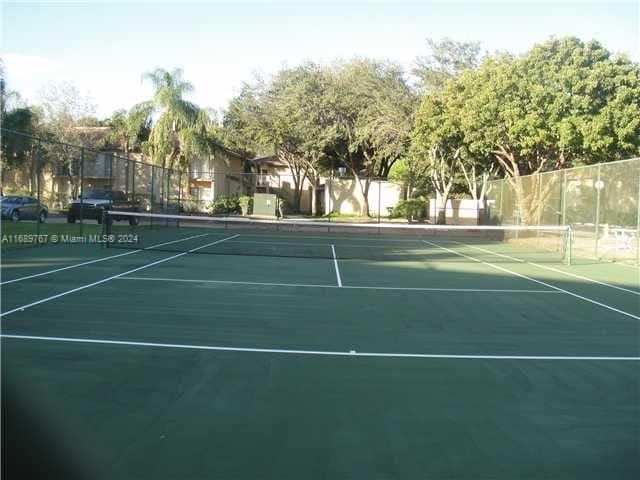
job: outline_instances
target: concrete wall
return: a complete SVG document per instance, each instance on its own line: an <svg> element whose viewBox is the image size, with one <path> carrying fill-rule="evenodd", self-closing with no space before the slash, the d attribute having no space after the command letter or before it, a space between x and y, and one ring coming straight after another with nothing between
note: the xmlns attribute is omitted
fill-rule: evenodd
<svg viewBox="0 0 640 480"><path fill-rule="evenodd" d="M453 225L477 225L479 218L484 210L484 203L471 199L448 199L445 210L446 216L446 223ZM433 198L429 200L429 218L432 223L436 223L438 213L441 203L439 198Z"/></svg>
<svg viewBox="0 0 640 480"><path fill-rule="evenodd" d="M325 205L328 211L335 213L360 215L363 210L364 204L364 199L361 188L355 179L325 179ZM369 214L376 216L379 212L381 216L387 216L389 213L388 209L394 206L400 201L402 193L401 185L386 181L372 181L368 192Z"/></svg>

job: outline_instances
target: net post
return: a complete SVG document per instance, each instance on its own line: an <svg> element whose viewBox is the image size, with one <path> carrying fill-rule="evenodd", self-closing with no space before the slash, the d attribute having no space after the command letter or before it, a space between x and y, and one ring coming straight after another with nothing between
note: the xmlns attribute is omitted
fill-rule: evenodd
<svg viewBox="0 0 640 480"><path fill-rule="evenodd" d="M105 247L108 248L110 243L109 236L111 232L111 230L108 224L107 223L107 211L103 209L101 216L102 221L101 222L102 238L104 242Z"/></svg>

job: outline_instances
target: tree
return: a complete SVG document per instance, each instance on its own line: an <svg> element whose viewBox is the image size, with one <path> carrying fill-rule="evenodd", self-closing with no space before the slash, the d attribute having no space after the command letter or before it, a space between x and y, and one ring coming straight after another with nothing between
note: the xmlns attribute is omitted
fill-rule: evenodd
<svg viewBox="0 0 640 480"><path fill-rule="evenodd" d="M447 82L458 77L461 72L475 68L479 65L481 47L479 42L457 42L447 37L439 41L427 38L427 43L430 51L429 55L416 58L412 73L420 79L422 88L425 92L429 92L441 90Z"/></svg>
<svg viewBox="0 0 640 480"><path fill-rule="evenodd" d="M345 64L339 64L333 69L331 86L327 91L327 111L336 130L337 140L332 148L332 155L349 170L360 189L364 201L361 214L369 215L368 193L372 178L386 178L394 163L407 154L409 145L415 105L415 98L405 80L401 69L392 63L380 62L368 59L358 59Z"/></svg>
<svg viewBox="0 0 640 480"><path fill-rule="evenodd" d="M183 98L194 89L192 85L183 79L182 69L175 69L170 72L160 68L143 75L143 80L148 80L153 84L154 91L152 100L136 105L131 113L132 131L146 122L151 122L151 128L148 140L143 145L144 149L156 164L169 169L176 167L183 169L188 168L190 156L207 155L212 152L208 134L212 122L209 113Z"/></svg>
<svg viewBox="0 0 640 480"><path fill-rule="evenodd" d="M252 84L245 84L239 96L232 101L225 115L224 124L227 138L231 138L236 148L253 153L272 154L288 166L293 184L293 209L299 211L304 182L307 178L312 186L311 212L315 215L315 198L325 152L334 141L335 129L326 114L325 93L327 86L327 73L320 67L310 62L297 67L284 69L277 73L268 83L259 78Z"/></svg>
<svg viewBox="0 0 640 480"><path fill-rule="evenodd" d="M423 162L422 172L428 173L433 188L437 195L437 223L446 223L446 206L457 171L464 142L464 136L459 123L459 119L451 105L451 97L441 91L425 95L416 114L416 122L413 134L413 147L418 165Z"/></svg>
<svg viewBox="0 0 640 480"><path fill-rule="evenodd" d="M290 137L295 145L296 154L293 158L294 164L300 165L303 174L302 179L306 178L310 181L312 189L311 200L311 214L316 215L316 195L320 180L320 176L325 166L322 161L326 159L326 152L336 141L337 130L327 113L328 109L326 93L330 84L330 78L326 71L314 64L308 63L287 72L275 83L274 90L280 92L279 99L274 106L279 112L278 118L287 119L282 126L289 129Z"/></svg>
<svg viewBox="0 0 640 480"><path fill-rule="evenodd" d="M116 111L107 122L111 128L110 138L121 146L126 156L134 148L140 148L143 142L148 140L151 124L150 108L145 104L133 106L129 111L121 110Z"/></svg>
<svg viewBox="0 0 640 480"><path fill-rule="evenodd" d="M83 95L74 84L67 82L57 84L49 83L39 91L40 102L39 104L42 114L43 127L47 135L60 142L88 147L94 146L95 138L84 130L77 128L91 122L90 118L95 118L95 106L90 98Z"/></svg>
<svg viewBox="0 0 640 480"><path fill-rule="evenodd" d="M616 159L637 154L640 149L640 75L638 65L630 62L625 57L614 57L595 41L586 43L574 38L550 39L518 58L502 55L486 59L477 70L464 72L459 79L466 89L475 93L466 98L461 116L461 126L469 152L482 158L492 154L514 189L519 209L520 222L537 223L549 188L538 184L526 189L520 177L566 166ZM533 181L540 181L537 175Z"/></svg>
<svg viewBox="0 0 640 480"><path fill-rule="evenodd" d="M466 97L474 95L474 90L457 80L463 73L475 69L479 63L480 47L479 42L459 42L446 38L440 41L428 40L430 55L418 58L413 73L421 79L423 92L425 97L431 96L431 101L422 104L423 110L429 110L436 96L440 105L436 112L427 113L423 111L418 129L422 130L422 136L417 140L428 143L420 145L421 153L413 157L410 163L415 174L432 176L435 171L442 173L443 168L434 168L440 163L440 167L449 166L451 185L447 188L448 182L439 181L436 190L441 198L444 190L450 191L454 184L466 184L467 189L475 200L483 200L494 163L490 158L470 154L464 143L464 135L460 130L459 119ZM456 135L443 144L440 137L444 133L443 124L457 129ZM434 128L434 135L429 135L424 129ZM436 115L435 121L429 121L428 115ZM456 158L456 162L450 163L443 158L451 159ZM454 145L448 144L452 140L459 143ZM428 158L432 159L430 163L424 160ZM462 176L458 175L458 170L462 172ZM448 154L442 157L447 150ZM446 135L454 133L450 131Z"/></svg>
<svg viewBox="0 0 640 480"><path fill-rule="evenodd" d="M18 168L31 165L30 172L30 193L33 193L36 185L35 178L35 159L34 150L36 146L33 135L37 133L38 117L34 110L27 108L18 108L4 113L1 122L4 130L1 135L1 149L2 167L0 171L1 176L0 181L0 195L2 192L2 185L4 185L5 175L8 169L13 168Z"/></svg>

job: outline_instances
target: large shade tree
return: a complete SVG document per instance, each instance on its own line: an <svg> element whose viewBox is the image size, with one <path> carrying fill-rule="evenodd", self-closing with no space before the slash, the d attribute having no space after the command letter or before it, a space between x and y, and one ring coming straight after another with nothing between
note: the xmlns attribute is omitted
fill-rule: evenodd
<svg viewBox="0 0 640 480"><path fill-rule="evenodd" d="M358 59L347 63L335 66L332 71L332 82L326 93L327 97L326 106L337 135L336 141L330 150L333 157L349 171L360 190L363 200L362 215L369 215L369 189L373 178L386 178L396 162L406 156L409 148L416 98L407 83L402 70L396 64L366 59Z"/></svg>
<svg viewBox="0 0 640 480"><path fill-rule="evenodd" d="M471 154L481 158L493 155L515 191L521 222L534 223L540 218L541 208L548 193L543 185L524 186L522 176L577 164L585 164L618 159L637 154L640 148L640 71L638 65L623 57L614 56L596 42L583 42L575 38L550 39L518 58L502 55L486 59L477 70L464 72L458 81L472 94L467 96L459 116L466 147Z"/></svg>
<svg viewBox="0 0 640 480"><path fill-rule="evenodd" d="M436 192L437 208L437 223L446 223L446 205L461 163L461 154L464 144L464 136L460 126L459 117L454 114L456 108L454 95L440 91L430 93L424 96L417 112L412 145L413 155L409 158L412 169L419 171L428 176L432 189Z"/></svg>
<svg viewBox="0 0 640 480"><path fill-rule="evenodd" d="M225 114L224 123L226 138L238 149L253 155L274 155L289 168L289 179L293 185L293 210L299 211L303 188L307 179L312 187L311 210L315 213L315 198L327 151L335 141L336 129L327 113L326 92L329 79L326 71L319 66L311 63L306 63L297 67L283 69L268 81L258 78L250 84L245 84L240 94L232 100Z"/></svg>

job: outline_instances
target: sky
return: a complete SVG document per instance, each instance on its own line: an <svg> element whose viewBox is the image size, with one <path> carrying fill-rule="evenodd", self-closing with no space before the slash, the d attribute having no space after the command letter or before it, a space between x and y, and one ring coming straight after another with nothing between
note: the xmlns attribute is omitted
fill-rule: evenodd
<svg viewBox="0 0 640 480"><path fill-rule="evenodd" d="M587 2L521 1L412 1L406 2L374 1L337 2L287 1L283 2L155 1L12 2L3 0L0 13L0 54L5 64L8 87L17 91L30 103L37 102L42 88L48 83L73 82L96 106L96 115L102 117L150 98L151 86L142 82L142 74L159 67L169 70L179 66L195 89L189 99L203 107L222 110L246 81L251 81L255 72L269 75L286 65L292 66L306 60L327 63L337 58L370 57L392 60L410 70L415 57L427 54L426 39L447 37L460 41L479 41L485 51L505 50L519 54L552 36L576 36L584 40L596 39L612 52L625 53L635 61L640 61L640 0Z"/></svg>

